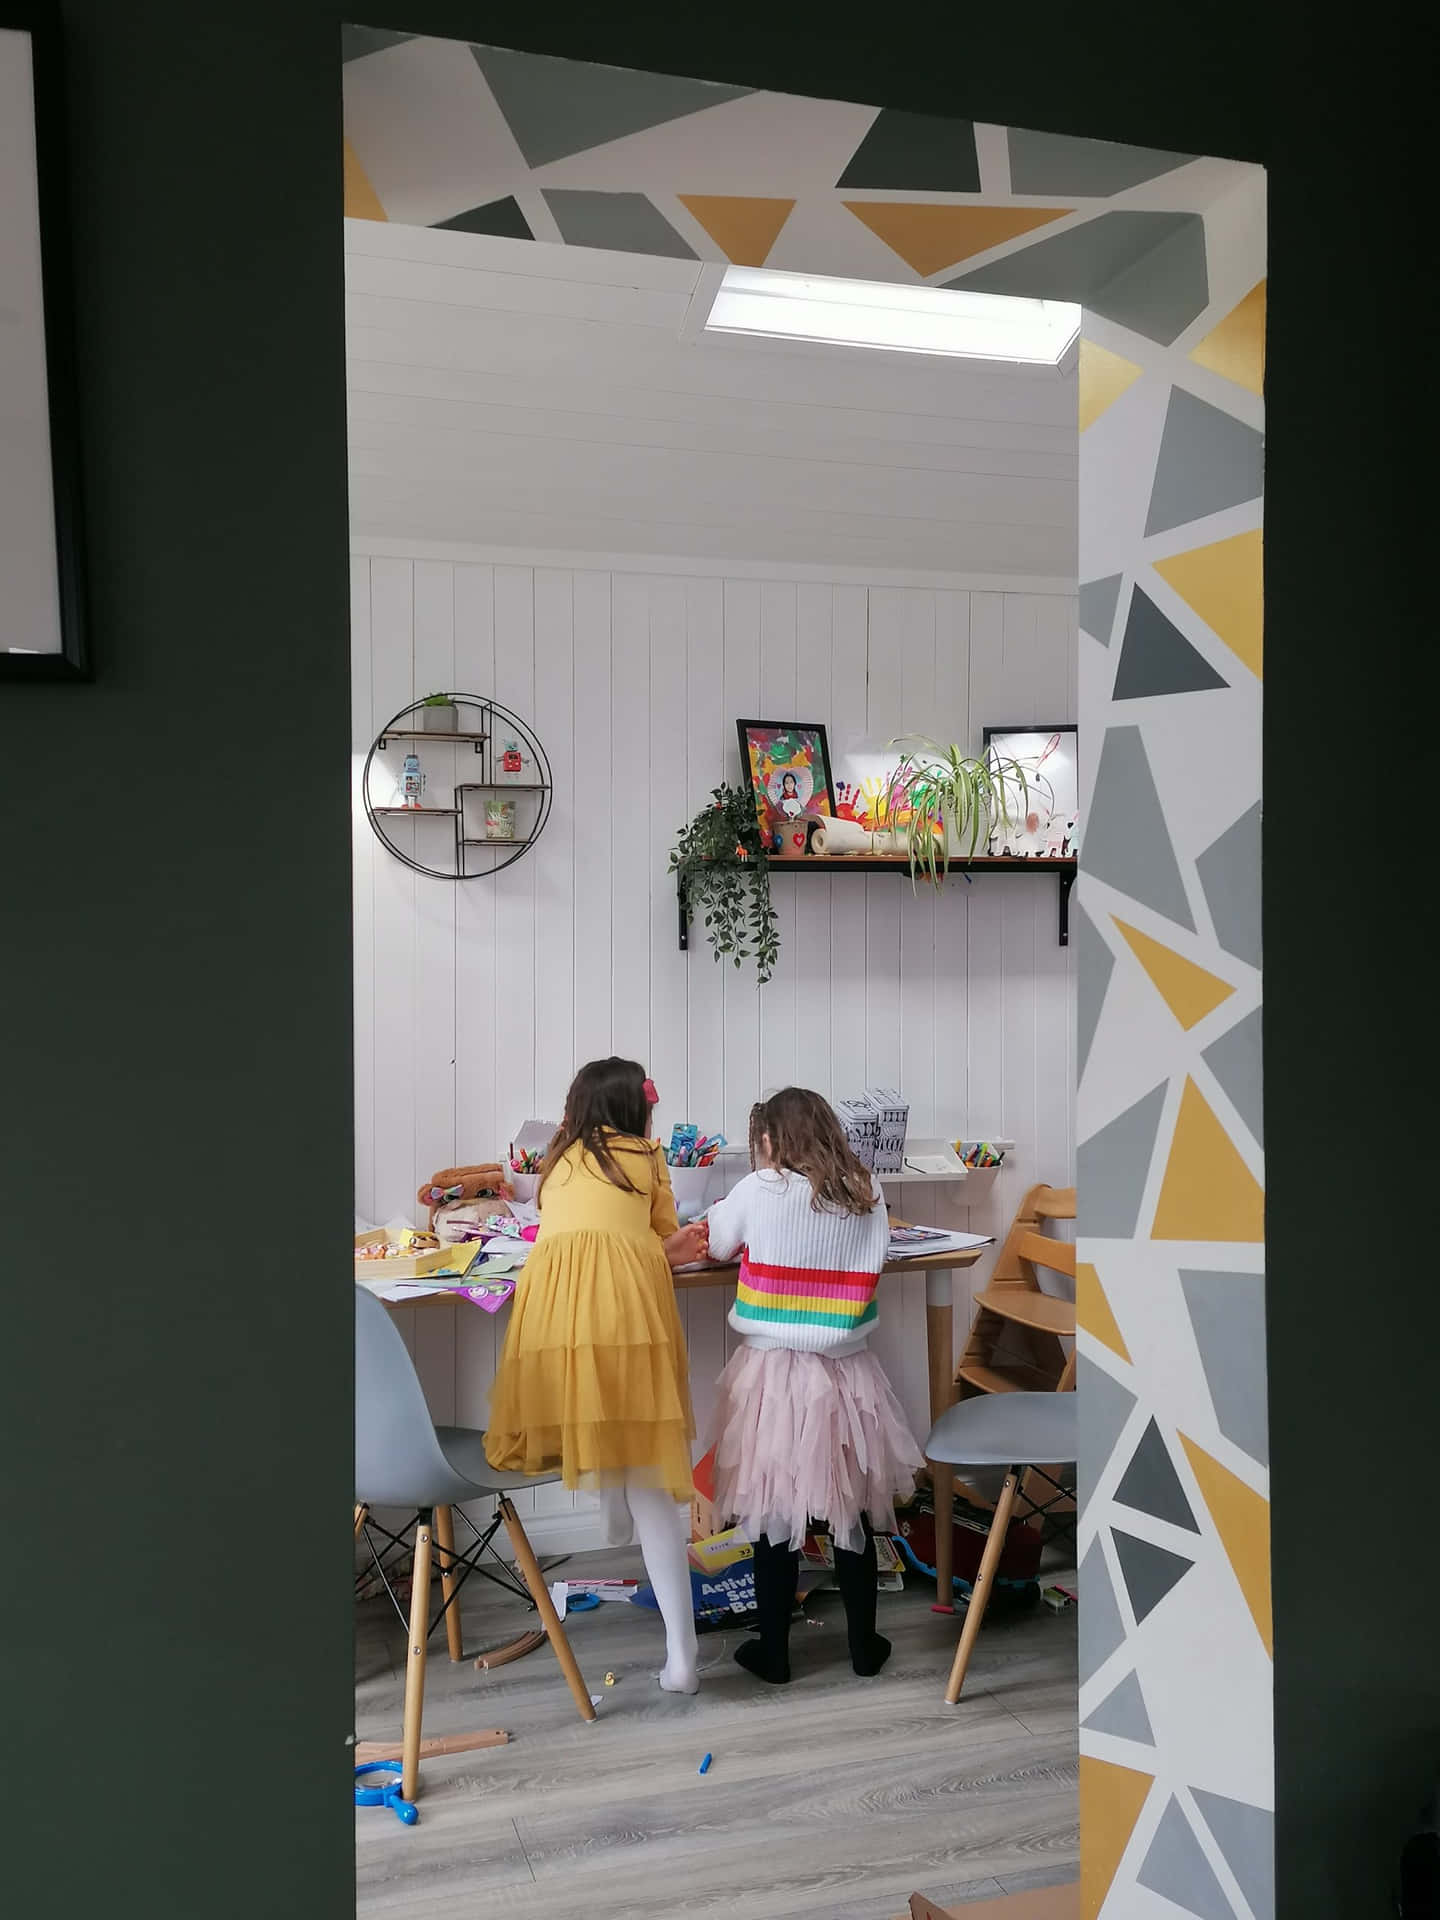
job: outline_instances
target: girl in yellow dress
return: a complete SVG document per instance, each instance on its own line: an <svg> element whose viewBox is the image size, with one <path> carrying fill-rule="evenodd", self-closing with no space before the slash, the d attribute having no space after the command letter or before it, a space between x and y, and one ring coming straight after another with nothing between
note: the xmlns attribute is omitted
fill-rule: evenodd
<svg viewBox="0 0 1440 1920"><path fill-rule="evenodd" d="M666 1630L667 1660L658 1682L667 1692L696 1692L697 1650L687 1552L693 1424L688 1387L688 1355L675 1301L672 1269L704 1255L705 1225L680 1228L663 1152L650 1138L655 1090L639 1063L612 1057L583 1066L568 1092L562 1125L547 1150L538 1195L540 1231L520 1279L493 1388L486 1452L495 1469L532 1473L560 1471L566 1487L599 1490L612 1544L638 1540Z"/></svg>

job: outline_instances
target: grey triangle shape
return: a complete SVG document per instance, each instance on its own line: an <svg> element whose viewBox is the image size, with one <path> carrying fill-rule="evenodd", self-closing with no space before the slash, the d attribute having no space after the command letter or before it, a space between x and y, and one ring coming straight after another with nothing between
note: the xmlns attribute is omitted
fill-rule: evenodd
<svg viewBox="0 0 1440 1920"><path fill-rule="evenodd" d="M1006 131L1013 194L1107 198L1189 163L1196 156L1012 126Z"/></svg>
<svg viewBox="0 0 1440 1920"><path fill-rule="evenodd" d="M1258 498L1263 490L1264 435L1178 386L1172 388L1155 471L1145 530L1146 538Z"/></svg>
<svg viewBox="0 0 1440 1920"><path fill-rule="evenodd" d="M1172 1797L1161 1819L1136 1879L1140 1885L1166 1899L1197 1920L1234 1920L1234 1911L1178 1802Z"/></svg>
<svg viewBox="0 0 1440 1920"><path fill-rule="evenodd" d="M1111 1528L1128 1596L1138 1625L1146 1619L1191 1569L1193 1561L1137 1537Z"/></svg>
<svg viewBox="0 0 1440 1920"><path fill-rule="evenodd" d="M945 286L999 294L1079 302L1146 338L1169 344L1206 308L1208 293L1203 218L1197 213L1126 211L1105 212L1068 231L1032 242L997 260L941 283Z"/></svg>
<svg viewBox="0 0 1440 1920"><path fill-rule="evenodd" d="M1261 869L1261 807L1258 801L1196 859L1195 865L1218 940L1225 951L1258 969L1262 958L1260 879ZM1087 842L1087 863L1094 865Z"/></svg>
<svg viewBox="0 0 1440 1920"><path fill-rule="evenodd" d="M541 191L566 244L612 251L692 260L697 257L691 247L645 195L638 192L614 192L579 189L546 188Z"/></svg>
<svg viewBox="0 0 1440 1920"><path fill-rule="evenodd" d="M342 64L406 43L416 37L412 33L383 30L370 27L341 24Z"/></svg>
<svg viewBox="0 0 1440 1920"><path fill-rule="evenodd" d="M1077 1020L1077 1082L1082 1079L1115 964L1113 954L1083 908L1077 904L1072 911L1073 936L1076 956L1077 983L1076 990Z"/></svg>
<svg viewBox="0 0 1440 1920"><path fill-rule="evenodd" d="M1266 1810L1215 1794L1192 1788L1192 1794L1203 1817L1256 1920L1275 1920L1274 1815Z"/></svg>
<svg viewBox="0 0 1440 1920"><path fill-rule="evenodd" d="M1115 700L1166 696L1225 688L1229 684L1143 591L1137 585L1132 594L1112 695Z"/></svg>
<svg viewBox="0 0 1440 1920"><path fill-rule="evenodd" d="M1151 1747L1155 1742L1138 1676L1133 1670L1081 1724L1085 1729Z"/></svg>
<svg viewBox="0 0 1440 1920"><path fill-rule="evenodd" d="M1099 1539L1093 1541L1078 1572L1079 1609L1078 1632L1079 1682L1084 1685L1125 1641L1126 1631Z"/></svg>
<svg viewBox="0 0 1440 1920"><path fill-rule="evenodd" d="M1114 1453L1121 1435L1136 1404L1136 1397L1101 1367L1082 1354L1078 1357L1076 1382L1078 1399L1079 1441L1078 1482L1082 1507L1087 1503Z"/></svg>
<svg viewBox="0 0 1440 1920"><path fill-rule="evenodd" d="M972 122L896 109L883 109L873 122L836 183L837 189L878 190L901 192L979 193L981 184Z"/></svg>
<svg viewBox="0 0 1440 1920"><path fill-rule="evenodd" d="M1089 635L1108 648L1110 642L1123 576L1118 574L1083 584L1079 586L1079 625Z"/></svg>
<svg viewBox="0 0 1440 1920"><path fill-rule="evenodd" d="M750 94L753 89L476 45L470 49L529 167L533 169Z"/></svg>
<svg viewBox="0 0 1440 1920"><path fill-rule="evenodd" d="M1265 1277L1258 1273L1181 1269L1179 1276L1193 1335L1221 1434L1258 1464L1268 1465L1268 1400Z"/></svg>
<svg viewBox="0 0 1440 1920"><path fill-rule="evenodd" d="M1127 1240L1134 1235L1166 1094L1164 1082L1083 1143L1077 1149L1078 1231L1083 1238Z"/></svg>
<svg viewBox="0 0 1440 1920"><path fill-rule="evenodd" d="M1201 1055L1258 1145L1264 1143L1262 1013L1257 1008L1204 1049Z"/></svg>
<svg viewBox="0 0 1440 1920"><path fill-rule="evenodd" d="M1116 1500L1125 1506L1198 1535L1200 1531L1157 1423L1152 1417L1147 1426L1115 1493Z"/></svg>
<svg viewBox="0 0 1440 1920"><path fill-rule="evenodd" d="M434 224L441 229L527 240L534 240L533 232L513 195L506 197L467 210Z"/></svg>
<svg viewBox="0 0 1440 1920"><path fill-rule="evenodd" d="M1102 746L1089 817L1085 824L1084 862L1087 872L1190 932L1196 931L1180 870L1138 726L1107 727Z"/></svg>

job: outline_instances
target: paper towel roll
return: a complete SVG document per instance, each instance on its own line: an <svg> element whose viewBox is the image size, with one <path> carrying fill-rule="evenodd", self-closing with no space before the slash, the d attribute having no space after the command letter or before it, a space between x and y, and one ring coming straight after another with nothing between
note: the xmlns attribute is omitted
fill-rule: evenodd
<svg viewBox="0 0 1440 1920"><path fill-rule="evenodd" d="M873 833L858 822L836 818L828 820L813 833L809 849L814 855L877 854L902 853L907 850L892 831Z"/></svg>

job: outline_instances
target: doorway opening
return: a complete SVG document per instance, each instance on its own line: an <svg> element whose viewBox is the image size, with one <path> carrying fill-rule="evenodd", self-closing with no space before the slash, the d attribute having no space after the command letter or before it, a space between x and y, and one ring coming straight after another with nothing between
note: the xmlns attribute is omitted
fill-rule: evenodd
<svg viewBox="0 0 1440 1920"><path fill-rule="evenodd" d="M802 1845L785 1905L756 1857L765 1822L665 1866L651 1839L617 1867L617 1913L674 1873L726 1875L733 1910L894 1914L918 1882L938 1901L1075 1877L1075 1743L1086 1911L1119 1913L1136 1886L1201 1912L1264 1913L1271 1773L1258 953L1264 173L1249 166L352 29L345 68L357 816L357 1212L371 1225L408 1213L431 1173L503 1155L525 1119L553 1119L576 1064L615 1051L647 1062L673 1121L741 1140L751 1100L794 1080L834 1098L896 1086L923 1150L965 1139L1005 1155L951 1187L894 1186L897 1213L1005 1240L1032 1186L1078 1187L1079 1604L1068 1622L1041 1612L983 1642L1000 1666L951 1712L939 1697L955 1625L925 1608L912 1633L934 1663L898 1727L863 1696L874 1767L895 1789L863 1816L805 1801L838 1891L817 1896ZM823 724L834 783L864 794L907 734L983 754L985 729L1078 725L1080 884L1061 945L1052 880L955 872L938 891L882 872L773 874L778 955L768 984L678 949L670 848L716 786L742 780L738 717ZM465 881L432 877L456 819L371 822L373 746L434 693L494 701L545 748L546 838L524 859L480 850ZM766 299L768 274L878 286L1082 308L1078 365L860 344L821 332L781 341L713 324L722 295ZM540 1810L498 1789L480 1846L474 1800L504 1775L487 1752L461 1773L471 1793L427 1795L424 1820L544 1911L581 1845L581 1804ZM463 1306L408 1312L407 1334L436 1420L483 1428L502 1321ZM988 1255L947 1303L941 1280L902 1279L882 1301L886 1369L919 1429L936 1404L926 1333L949 1306L951 1377L988 1279ZM552 1487L529 1494L525 1522L543 1559L593 1550L597 1520L582 1498ZM698 1416L726 1353L725 1301L697 1288L683 1302ZM984 1838L964 1834L1017 1722L1038 1743ZM554 1678L534 1659L510 1667L516 1720L548 1727ZM637 1761L673 1774L688 1722L658 1729L636 1708ZM377 1879L425 1833L362 1832ZM419 743L431 780L460 757L467 745ZM592 1818L625 1826L623 1768ZM1025 1686L1079 1615L1068 1661ZM428 1709L476 1719L474 1692ZM641 1692L633 1673L604 1695L607 1709Z"/></svg>

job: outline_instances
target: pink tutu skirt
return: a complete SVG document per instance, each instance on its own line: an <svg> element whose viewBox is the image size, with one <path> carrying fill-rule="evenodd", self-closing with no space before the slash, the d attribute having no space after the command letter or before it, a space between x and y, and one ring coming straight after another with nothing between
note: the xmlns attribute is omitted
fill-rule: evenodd
<svg viewBox="0 0 1440 1920"><path fill-rule="evenodd" d="M863 1515L876 1531L895 1532L894 1500L910 1493L923 1458L879 1361L867 1350L838 1358L810 1352L741 1346L720 1376L712 1431L715 1445L715 1508L718 1516L737 1523L752 1541L764 1535L799 1548L811 1522L826 1521L836 1546L852 1552L864 1549Z"/></svg>

